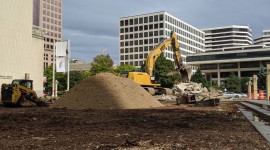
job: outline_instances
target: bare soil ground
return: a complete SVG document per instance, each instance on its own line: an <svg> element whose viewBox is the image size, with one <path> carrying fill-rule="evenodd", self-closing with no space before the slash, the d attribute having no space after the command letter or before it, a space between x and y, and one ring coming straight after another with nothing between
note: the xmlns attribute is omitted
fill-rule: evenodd
<svg viewBox="0 0 270 150"><path fill-rule="evenodd" d="M113 149L117 150L128 149L224 149L270 149L270 145L263 138L242 115L237 110L234 105L228 104L215 107L192 107L171 105L167 104L165 107L157 109L112 110L75 110L42 108L6 108L0 107L0 149L55 149L59 150L64 149Z"/></svg>

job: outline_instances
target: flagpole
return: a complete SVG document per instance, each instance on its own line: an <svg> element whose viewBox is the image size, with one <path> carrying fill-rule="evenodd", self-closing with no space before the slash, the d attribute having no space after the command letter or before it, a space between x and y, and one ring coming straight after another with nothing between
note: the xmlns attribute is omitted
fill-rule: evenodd
<svg viewBox="0 0 270 150"><path fill-rule="evenodd" d="M70 79L70 41L68 38L68 43L67 58L67 62L68 60L67 65L68 65L67 68L67 91L69 91Z"/></svg>
<svg viewBox="0 0 270 150"><path fill-rule="evenodd" d="M53 47L53 73L52 86L52 97L56 96L55 95L55 56L56 58L55 54L55 50L56 46L54 45L56 45L54 40Z"/></svg>

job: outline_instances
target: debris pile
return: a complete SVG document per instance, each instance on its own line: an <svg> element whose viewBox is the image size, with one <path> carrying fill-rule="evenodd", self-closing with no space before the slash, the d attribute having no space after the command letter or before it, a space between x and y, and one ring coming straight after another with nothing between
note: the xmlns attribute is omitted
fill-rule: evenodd
<svg viewBox="0 0 270 150"><path fill-rule="evenodd" d="M222 94L218 91L213 91L209 92L207 88L202 86L202 84L200 83L189 82L185 83L180 83L174 86L173 91L174 89L174 95L176 95L177 96L176 101L177 104L189 104L191 103L199 105L218 105L219 101L222 96Z"/></svg>
<svg viewBox="0 0 270 150"><path fill-rule="evenodd" d="M161 95L155 95L156 99L160 101L175 101L176 100L176 96L174 95L167 95L163 94Z"/></svg>
<svg viewBox="0 0 270 150"><path fill-rule="evenodd" d="M95 76L86 79L77 84L52 105L53 108L62 108L82 110L83 109L130 109L147 108L151 108L160 107L163 105L139 85L129 79L116 76L110 73L102 73Z"/></svg>

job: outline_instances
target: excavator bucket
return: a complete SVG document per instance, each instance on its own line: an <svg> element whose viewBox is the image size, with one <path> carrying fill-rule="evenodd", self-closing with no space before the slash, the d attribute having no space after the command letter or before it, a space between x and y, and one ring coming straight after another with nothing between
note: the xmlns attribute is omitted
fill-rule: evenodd
<svg viewBox="0 0 270 150"><path fill-rule="evenodd" d="M190 68L183 67L179 69L176 70L180 72L183 84L185 82L189 82L192 74L192 69Z"/></svg>

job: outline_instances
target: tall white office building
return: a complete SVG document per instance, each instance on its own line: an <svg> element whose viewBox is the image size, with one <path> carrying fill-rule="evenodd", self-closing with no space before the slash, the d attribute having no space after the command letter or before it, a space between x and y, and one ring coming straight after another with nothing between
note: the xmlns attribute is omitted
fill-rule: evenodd
<svg viewBox="0 0 270 150"><path fill-rule="evenodd" d="M247 26L232 25L230 26L215 27L211 28L203 29L201 30L205 32L205 49L206 51L217 50L226 48L230 47L234 47L243 46L252 45L252 30Z"/></svg>
<svg viewBox="0 0 270 150"><path fill-rule="evenodd" d="M166 12L162 11L158 12L145 14L120 18L120 26L119 35L120 41L119 45L120 49L120 61L119 61L121 65L128 64L133 65L139 67L143 64L150 50L152 50L154 46L158 45L165 38L170 36L171 31L174 31L178 37L178 41L180 45L180 49L181 55L185 62L186 54L193 53L197 53L204 52L205 45L204 42L204 32L181 20L173 16ZM170 47L165 50L163 54L168 59L173 60L173 52Z"/></svg>
<svg viewBox="0 0 270 150"><path fill-rule="evenodd" d="M261 45L270 46L270 30L264 30L262 36L259 37L254 39L254 45Z"/></svg>

